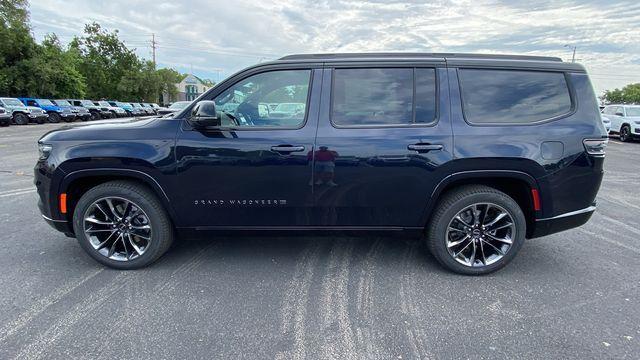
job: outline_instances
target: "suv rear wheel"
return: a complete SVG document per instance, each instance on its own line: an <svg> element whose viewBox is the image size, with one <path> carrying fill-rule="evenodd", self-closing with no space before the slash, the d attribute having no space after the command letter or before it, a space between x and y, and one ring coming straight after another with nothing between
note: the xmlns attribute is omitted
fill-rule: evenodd
<svg viewBox="0 0 640 360"><path fill-rule="evenodd" d="M15 113L13 117L13 120L16 125L26 125L29 123L29 119L28 118L25 114L21 113Z"/></svg>
<svg viewBox="0 0 640 360"><path fill-rule="evenodd" d="M170 246L173 240L173 231L170 220L162 205L155 195L145 187L134 182L124 181L113 181L96 186L85 193L80 199L74 211L74 228L77 239L84 250L97 261L107 266L118 269L135 269L144 267L152 263L162 256Z"/></svg>
<svg viewBox="0 0 640 360"><path fill-rule="evenodd" d="M488 274L501 268L511 261L524 243L526 228L526 221L523 213L518 204L510 197L504 193L490 187L478 185L471 185L461 187L446 194L439 203L430 222L427 237L427 244L430 251L440 264L448 269L458 273L469 275L477 275Z"/></svg>
<svg viewBox="0 0 640 360"><path fill-rule="evenodd" d="M620 131L620 135L619 136L621 141L623 142L627 142L631 140L631 133L629 125L623 125Z"/></svg>

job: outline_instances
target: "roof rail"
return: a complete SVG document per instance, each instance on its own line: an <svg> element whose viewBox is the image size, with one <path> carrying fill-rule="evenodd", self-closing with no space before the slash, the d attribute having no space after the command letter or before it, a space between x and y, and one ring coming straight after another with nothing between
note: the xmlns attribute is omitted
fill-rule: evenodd
<svg viewBox="0 0 640 360"><path fill-rule="evenodd" d="M523 55L489 54L453 53L413 53L391 52L382 52L378 53L348 53L304 54L299 54L287 55L278 60L329 60L352 59L387 58L403 58L401 59L414 58L418 59L425 58L464 59L485 59L508 60L550 61L557 62L562 62L562 59L558 57L543 56Z"/></svg>

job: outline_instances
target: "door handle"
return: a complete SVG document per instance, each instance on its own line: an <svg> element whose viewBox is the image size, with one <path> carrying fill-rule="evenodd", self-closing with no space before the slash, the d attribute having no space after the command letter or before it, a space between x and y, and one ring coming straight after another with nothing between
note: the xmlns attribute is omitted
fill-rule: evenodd
<svg viewBox="0 0 640 360"><path fill-rule="evenodd" d="M426 152L430 151L441 150L443 149L443 145L439 144L412 144L407 146L407 149L410 150L420 152Z"/></svg>
<svg viewBox="0 0 640 360"><path fill-rule="evenodd" d="M305 150L305 146L296 146L284 145L280 145L278 146L273 146L272 145L271 150L275 152L283 153L300 152Z"/></svg>

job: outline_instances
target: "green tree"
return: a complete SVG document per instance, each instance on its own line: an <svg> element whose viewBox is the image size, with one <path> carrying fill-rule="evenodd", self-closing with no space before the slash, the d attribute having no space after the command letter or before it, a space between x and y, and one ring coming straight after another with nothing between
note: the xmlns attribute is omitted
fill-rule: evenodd
<svg viewBox="0 0 640 360"><path fill-rule="evenodd" d="M48 35L41 45L37 46L34 56L19 63L17 66L19 70L17 73L22 75L20 79L15 79L16 83L20 84L20 93L27 94L34 96L48 98L84 98L86 87L85 79L78 70L78 65L81 59L78 53L74 49L66 50L63 49L58 39L55 35Z"/></svg>
<svg viewBox="0 0 640 360"><path fill-rule="evenodd" d="M128 49L118 37L118 31L108 32L95 22L85 25L84 36L75 38L70 45L70 50L76 51L81 57L79 64L79 70L86 80L87 86L86 97L97 99L103 98L122 99L132 99L140 89L130 86L122 86L122 79L126 76L130 76L142 68L142 64L133 50Z"/></svg>
<svg viewBox="0 0 640 360"><path fill-rule="evenodd" d="M605 103L613 103L636 104L640 104L640 83L635 83L627 85L621 89L607 90L601 98Z"/></svg>
<svg viewBox="0 0 640 360"><path fill-rule="evenodd" d="M0 0L0 91L6 94L22 93L23 89L19 88L21 84L15 80L24 74L15 73L22 70L26 67L23 63L18 70L18 65L34 56L37 45L30 33L29 21L28 4L27 0Z"/></svg>
<svg viewBox="0 0 640 360"><path fill-rule="evenodd" d="M168 103L173 101L177 98L178 90L176 84L180 82L183 78L181 74L175 70L168 68L156 70L159 78L159 91L160 89L159 97L161 97L163 103Z"/></svg>

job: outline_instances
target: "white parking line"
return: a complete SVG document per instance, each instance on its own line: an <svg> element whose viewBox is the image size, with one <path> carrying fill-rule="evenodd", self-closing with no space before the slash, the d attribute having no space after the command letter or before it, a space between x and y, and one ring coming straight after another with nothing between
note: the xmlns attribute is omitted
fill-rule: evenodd
<svg viewBox="0 0 640 360"><path fill-rule="evenodd" d="M36 192L36 189L29 189L31 190L26 190L22 191L0 194L0 198L12 196L16 196L31 193Z"/></svg>
<svg viewBox="0 0 640 360"><path fill-rule="evenodd" d="M32 187L28 187L30 188L14 189L10 190L0 191L0 195L16 192L19 192L29 190L36 190Z"/></svg>

